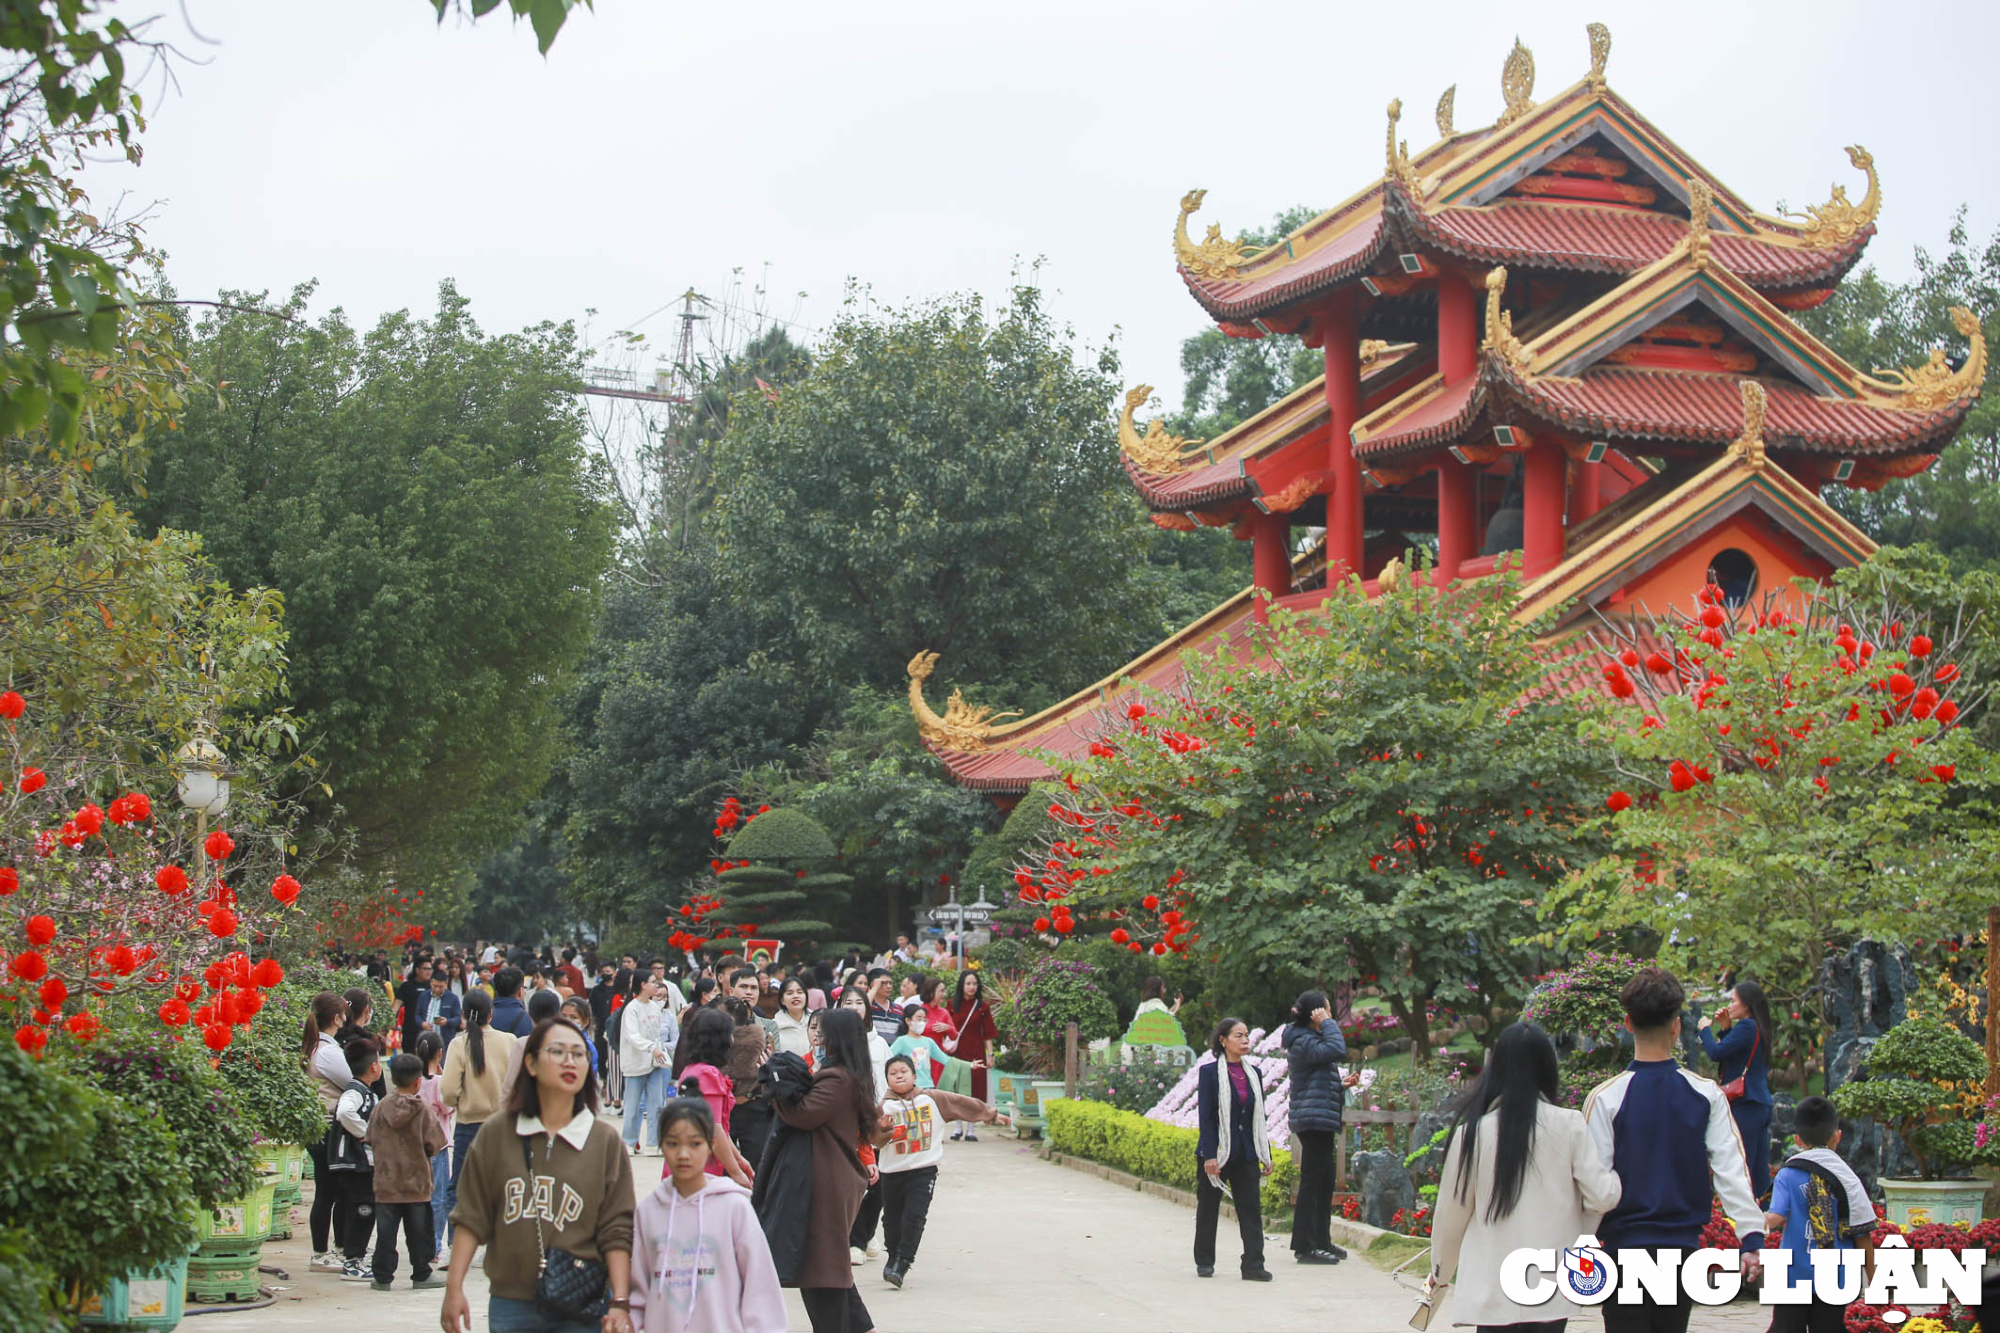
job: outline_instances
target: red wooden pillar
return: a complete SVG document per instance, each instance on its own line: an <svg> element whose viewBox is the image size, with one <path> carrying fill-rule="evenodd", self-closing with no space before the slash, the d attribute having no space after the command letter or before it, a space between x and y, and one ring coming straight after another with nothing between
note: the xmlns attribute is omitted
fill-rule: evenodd
<svg viewBox="0 0 2000 1333"><path fill-rule="evenodd" d="M1329 462L1331 484L1326 495L1326 552L1329 589L1350 575L1361 572L1364 534L1361 468L1353 450L1351 431L1360 416L1359 310L1350 292L1315 316L1324 329L1325 390L1330 416Z"/></svg>
<svg viewBox="0 0 2000 1333"><path fill-rule="evenodd" d="M1291 565L1288 547L1289 523L1285 514L1257 514L1253 526L1253 579L1254 617L1261 622L1265 620L1268 602L1291 592Z"/></svg>
<svg viewBox="0 0 2000 1333"><path fill-rule="evenodd" d="M1438 464L1438 557L1433 583L1441 588L1457 577L1461 564L1478 553L1479 539L1473 469L1446 455ZM1437 326L1439 372L1447 385L1456 385L1475 374L1478 342L1475 297L1471 286L1456 274L1446 273L1437 284L1438 315Z"/></svg>
<svg viewBox="0 0 2000 1333"><path fill-rule="evenodd" d="M1524 458L1523 577L1531 579L1559 564L1565 552L1564 516L1567 467L1567 457L1561 447L1552 441L1538 440L1528 450Z"/></svg>
<svg viewBox="0 0 2000 1333"><path fill-rule="evenodd" d="M1577 465L1576 481L1571 501L1569 518L1572 525L1579 523L1596 513L1602 506L1600 489L1603 465L1580 460Z"/></svg>

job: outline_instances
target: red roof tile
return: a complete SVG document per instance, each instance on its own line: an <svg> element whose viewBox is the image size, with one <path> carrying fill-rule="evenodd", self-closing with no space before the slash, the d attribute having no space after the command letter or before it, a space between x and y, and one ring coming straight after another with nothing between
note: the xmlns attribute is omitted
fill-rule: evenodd
<svg viewBox="0 0 2000 1333"><path fill-rule="evenodd" d="M1182 277L1198 301L1217 318L1243 321L1281 310L1315 294L1334 289L1367 270L1382 250L1383 222L1379 214L1364 221L1326 245L1298 259L1245 282L1196 278L1182 269Z"/></svg>

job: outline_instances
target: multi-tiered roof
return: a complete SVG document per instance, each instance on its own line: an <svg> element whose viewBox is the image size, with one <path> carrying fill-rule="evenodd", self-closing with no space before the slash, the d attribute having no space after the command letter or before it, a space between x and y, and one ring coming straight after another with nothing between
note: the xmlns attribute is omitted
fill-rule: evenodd
<svg viewBox="0 0 2000 1333"><path fill-rule="evenodd" d="M1452 126L1454 88L1437 105L1438 142L1412 156L1398 136L1401 103L1390 104L1383 176L1274 245L1252 254L1212 226L1198 243L1187 230L1205 192L1183 197L1174 242L1181 280L1226 335L1249 338L1293 333L1325 351L1329 373L1216 439L1195 443L1134 422L1151 389L1128 394L1118 431L1128 473L1161 527L1227 526L1256 544L1256 584L1107 679L1038 715L1000 727L966 709L940 718L923 705L916 671L911 692L928 740L962 783L1006 797L1050 771L1033 753L1080 756L1103 731L1101 715L1131 683L1169 688L1189 647L1257 653L1253 626L1267 604L1316 605L1330 579L1374 582L1413 543L1436 546L1438 580L1482 578L1512 549L1522 551L1522 617L1681 600L1712 577L1737 586L1825 574L1866 557L1873 545L1819 498L1822 485L1874 487L1929 467L1977 398L1986 354L1978 320L1953 312L1969 350L1955 362L1943 348L1907 371L1861 373L1791 320L1829 297L1874 233L1881 192L1872 157L1856 146L1847 155L1868 183L1858 204L1836 185L1828 202L1788 218L1756 213L1607 86L1608 32L1592 24L1590 73L1546 102L1533 101L1534 57L1517 42L1503 69L1504 112L1492 126L1461 133ZM1301 543L1292 526L1322 530Z"/></svg>

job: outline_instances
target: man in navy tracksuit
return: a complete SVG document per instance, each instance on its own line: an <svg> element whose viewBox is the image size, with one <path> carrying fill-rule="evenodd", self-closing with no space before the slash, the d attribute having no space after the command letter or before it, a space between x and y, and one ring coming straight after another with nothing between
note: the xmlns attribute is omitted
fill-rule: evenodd
<svg viewBox="0 0 2000 1333"><path fill-rule="evenodd" d="M1720 1196L1724 1214L1735 1223L1743 1252L1741 1274L1747 1284L1760 1272L1764 1214L1750 1190L1745 1153L1726 1097L1715 1083L1680 1066L1673 1056L1678 1043L1685 996L1681 984L1667 971L1648 967L1637 972L1620 993L1628 1030L1634 1035L1635 1058L1624 1071L1592 1090L1583 1113L1600 1155L1622 1182L1621 1203L1602 1218L1596 1233L1601 1246L1616 1258L1619 1249L1678 1250L1683 1258L1700 1247L1700 1233L1711 1217L1711 1196ZM1621 1305L1616 1296L1602 1306L1606 1333L1686 1333L1692 1300L1683 1288L1676 1304L1659 1306L1649 1295L1641 1304Z"/></svg>

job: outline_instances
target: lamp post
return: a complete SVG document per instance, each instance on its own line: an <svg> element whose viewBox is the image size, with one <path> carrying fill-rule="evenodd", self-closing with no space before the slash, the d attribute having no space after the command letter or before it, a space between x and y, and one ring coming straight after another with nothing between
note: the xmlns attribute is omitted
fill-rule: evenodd
<svg viewBox="0 0 2000 1333"><path fill-rule="evenodd" d="M208 740L198 737L179 749L176 757L182 767L182 775L177 785L177 795L184 806L195 812L197 819L195 863L197 890L205 889L207 856L205 848L208 818L212 815L219 816L228 810L230 787L223 753Z"/></svg>

